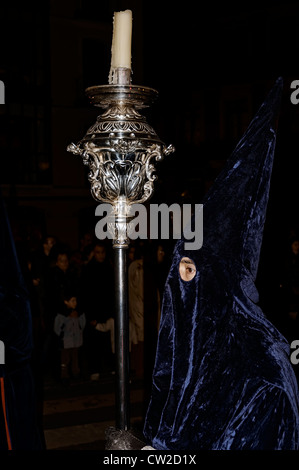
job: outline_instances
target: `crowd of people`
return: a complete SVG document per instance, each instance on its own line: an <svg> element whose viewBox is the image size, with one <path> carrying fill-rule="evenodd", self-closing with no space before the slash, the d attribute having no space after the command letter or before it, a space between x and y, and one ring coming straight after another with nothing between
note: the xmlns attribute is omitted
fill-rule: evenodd
<svg viewBox="0 0 299 470"><path fill-rule="evenodd" d="M114 373L115 366L114 333L114 320L115 316L113 250L109 242L97 240L91 234L87 233L81 238L78 250L72 251L53 236L46 236L35 250L24 250L24 246L19 246L19 256L30 295L31 303L34 346L33 361L37 375L49 374L65 385L81 377L97 381L103 373ZM161 307L163 286L167 276L170 258L165 246L158 243L140 241L131 244L127 251L130 339L131 374L138 378L150 381L154 359Z"/></svg>

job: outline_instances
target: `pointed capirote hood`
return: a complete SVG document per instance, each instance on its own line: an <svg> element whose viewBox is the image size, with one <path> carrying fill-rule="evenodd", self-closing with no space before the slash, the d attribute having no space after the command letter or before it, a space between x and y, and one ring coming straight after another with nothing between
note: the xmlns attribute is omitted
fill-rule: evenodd
<svg viewBox="0 0 299 470"><path fill-rule="evenodd" d="M203 200L203 248L222 258L234 258L249 270L254 281L257 274L270 186L276 140L276 130L283 87L283 80L279 78L258 111L221 172ZM196 257L196 252L188 252L192 258Z"/></svg>

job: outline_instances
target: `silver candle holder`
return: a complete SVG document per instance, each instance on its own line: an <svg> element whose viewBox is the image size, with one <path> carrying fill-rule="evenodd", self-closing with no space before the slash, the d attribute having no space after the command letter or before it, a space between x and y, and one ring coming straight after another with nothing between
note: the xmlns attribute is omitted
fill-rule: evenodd
<svg viewBox="0 0 299 470"><path fill-rule="evenodd" d="M116 429L126 430L130 428L129 407L129 332L126 253L130 241L128 232L129 224L132 216L130 210L132 204L143 203L151 197L154 191L154 182L157 178L155 164L174 151L173 145L166 147L139 111L151 105L156 99L158 95L157 91L151 88L131 84L130 69L118 68L110 79L110 84L90 87L86 89L86 94L93 105L104 110L97 118L96 122L89 128L83 139L76 144L72 143L67 147L68 151L81 156L84 164L89 166L90 171L88 176L91 186L91 193L94 199L100 202L110 204L113 216L109 225L115 256L115 299L116 305L115 322L116 384Z"/></svg>

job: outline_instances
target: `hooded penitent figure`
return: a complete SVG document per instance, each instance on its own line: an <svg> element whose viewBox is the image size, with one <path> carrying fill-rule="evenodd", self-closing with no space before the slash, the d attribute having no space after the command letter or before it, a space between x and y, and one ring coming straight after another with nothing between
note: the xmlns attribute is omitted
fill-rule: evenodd
<svg viewBox="0 0 299 470"><path fill-rule="evenodd" d="M221 173L203 201L203 247L198 250L185 250L185 239L179 240L174 249L172 265L166 282L151 396L144 427L144 434L148 443L156 449L185 450L299 449L299 422L297 385L289 357L289 344L265 316L258 305L258 293L255 286L268 198L276 135L276 122L282 90L282 80L278 79L267 99L261 107Z"/></svg>
<svg viewBox="0 0 299 470"><path fill-rule="evenodd" d="M37 426L36 417L35 388L31 367L31 358L33 346L32 341L31 310L29 296L20 267L4 203L0 193L0 336L1 346L4 351L0 360L0 450L40 450L42 446L42 440Z"/></svg>

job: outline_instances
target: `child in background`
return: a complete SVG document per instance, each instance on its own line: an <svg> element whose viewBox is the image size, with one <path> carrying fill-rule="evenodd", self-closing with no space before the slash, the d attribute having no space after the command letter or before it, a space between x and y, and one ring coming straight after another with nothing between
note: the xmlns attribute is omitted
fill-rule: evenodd
<svg viewBox="0 0 299 470"><path fill-rule="evenodd" d="M83 329L85 328L86 322L85 313L79 314L77 310L77 297L71 293L64 296L64 307L61 312L56 315L54 323L54 331L61 340L62 343L61 348L61 377L62 381L67 383L70 377L70 371L73 378L77 378L80 374L79 359L79 349L83 343Z"/></svg>

